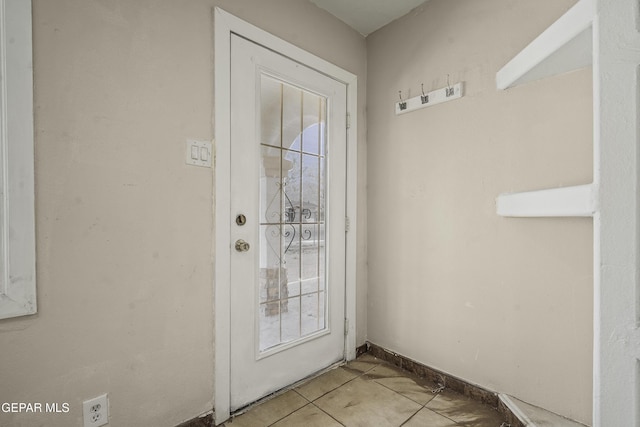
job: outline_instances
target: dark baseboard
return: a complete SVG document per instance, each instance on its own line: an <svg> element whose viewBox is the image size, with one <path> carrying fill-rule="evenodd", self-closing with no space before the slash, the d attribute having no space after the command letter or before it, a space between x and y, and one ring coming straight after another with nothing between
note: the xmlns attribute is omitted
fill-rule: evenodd
<svg viewBox="0 0 640 427"><path fill-rule="evenodd" d="M430 367L401 355L369 342L364 342L366 343L356 348L356 358L366 353L376 357L420 377L433 382L435 386L442 385L446 388L468 397L473 400L489 405L498 410L505 418L510 427L525 427L523 423L512 413L510 409L499 400L497 393L486 389L446 373ZM175 427L215 427L212 414L211 413L185 422Z"/></svg>
<svg viewBox="0 0 640 427"><path fill-rule="evenodd" d="M507 406L502 403L498 397L498 393L489 390L428 366L391 351L369 342L358 348L358 352L361 347L366 347L369 354L407 371L433 382L435 386L442 385L446 388L468 397L473 400L489 405L499 411L504 417L510 427L525 427L523 423L517 418Z"/></svg>
<svg viewBox="0 0 640 427"><path fill-rule="evenodd" d="M369 346L367 342L366 342L362 345L357 347L356 350L356 357L358 357L368 352L369 350Z"/></svg>
<svg viewBox="0 0 640 427"><path fill-rule="evenodd" d="M214 421L212 412L205 415L197 417L180 424L175 427L215 427Z"/></svg>
<svg viewBox="0 0 640 427"><path fill-rule="evenodd" d="M506 422L512 427L526 427L524 423L520 421L520 420L501 400L499 400L498 411L505 416Z"/></svg>

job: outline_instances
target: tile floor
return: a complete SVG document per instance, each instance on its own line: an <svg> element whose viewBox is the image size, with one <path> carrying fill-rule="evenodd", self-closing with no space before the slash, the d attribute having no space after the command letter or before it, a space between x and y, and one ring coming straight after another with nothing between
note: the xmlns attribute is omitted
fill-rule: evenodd
<svg viewBox="0 0 640 427"><path fill-rule="evenodd" d="M301 385L259 405L225 423L224 427L286 427L290 426L319 427L401 427L452 427L456 426L475 427L500 427L504 420L497 410L445 389L439 393L432 393L433 385L372 356L365 354L354 361L325 373Z"/></svg>

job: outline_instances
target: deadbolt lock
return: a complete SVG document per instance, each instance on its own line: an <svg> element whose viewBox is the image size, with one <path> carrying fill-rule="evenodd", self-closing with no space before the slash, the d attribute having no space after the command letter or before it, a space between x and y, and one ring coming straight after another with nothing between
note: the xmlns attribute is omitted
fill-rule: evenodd
<svg viewBox="0 0 640 427"><path fill-rule="evenodd" d="M246 224L246 217L244 214L240 214L236 216L236 223L238 226L242 226Z"/></svg>
<svg viewBox="0 0 640 427"><path fill-rule="evenodd" d="M236 251L241 252L247 252L250 248L250 244L245 241L241 239L240 239L235 242L235 247Z"/></svg>

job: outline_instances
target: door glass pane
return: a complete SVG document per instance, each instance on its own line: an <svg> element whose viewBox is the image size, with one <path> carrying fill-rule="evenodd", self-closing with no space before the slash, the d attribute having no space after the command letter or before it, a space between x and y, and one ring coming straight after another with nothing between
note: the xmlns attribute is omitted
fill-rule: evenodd
<svg viewBox="0 0 640 427"><path fill-rule="evenodd" d="M281 190L282 180L282 160L280 156L281 150L278 148L269 147L264 145L261 148L261 173L260 180L261 180L259 192L260 196L260 222L264 224L280 224L282 211L282 194Z"/></svg>
<svg viewBox="0 0 640 427"><path fill-rule="evenodd" d="M279 224L269 224L260 226L260 280L259 299L260 303L280 301L283 284L287 281L281 276L282 272L279 267L280 263L281 227Z"/></svg>
<svg viewBox="0 0 640 427"><path fill-rule="evenodd" d="M312 94L304 93L303 96L303 107L304 111L303 122L302 145L304 152L315 154L320 154L322 150L323 135L321 135L324 124L323 118L320 114L321 109L323 109L324 99L318 97Z"/></svg>
<svg viewBox="0 0 640 427"><path fill-rule="evenodd" d="M260 323L259 351L265 351L326 329L325 315L326 297L325 250L325 164L326 139L325 134L326 98L268 76L261 75L260 104L262 169L260 180L260 270L258 312Z"/></svg>
<svg viewBox="0 0 640 427"><path fill-rule="evenodd" d="M282 139L280 121L282 106L282 85L275 80L269 79L262 79L260 107L262 112L261 129L261 141L262 145L281 146Z"/></svg>
<svg viewBox="0 0 640 427"><path fill-rule="evenodd" d="M282 300L281 313L281 342L290 342L300 337L300 297L295 297Z"/></svg>
<svg viewBox="0 0 640 427"><path fill-rule="evenodd" d="M293 148L293 144L299 137L301 131L302 121L302 100L303 94L300 89L285 84L281 84L282 88L282 113L281 118L282 146L285 148ZM295 149L300 150L299 146Z"/></svg>
<svg viewBox="0 0 640 427"><path fill-rule="evenodd" d="M305 315L302 317L301 328L301 332L303 335L314 332L318 329L318 325L319 317L318 313L319 307L319 303L318 298L319 294L317 292L302 296L302 311Z"/></svg>

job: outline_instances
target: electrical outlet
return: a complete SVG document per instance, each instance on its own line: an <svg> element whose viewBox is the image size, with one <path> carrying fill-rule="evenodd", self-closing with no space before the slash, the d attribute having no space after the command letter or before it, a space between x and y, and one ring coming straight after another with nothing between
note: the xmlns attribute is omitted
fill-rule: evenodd
<svg viewBox="0 0 640 427"><path fill-rule="evenodd" d="M83 413L84 427L99 427L108 424L108 398L107 394L103 394L103 395L87 400L83 402Z"/></svg>

